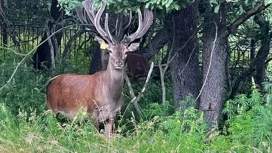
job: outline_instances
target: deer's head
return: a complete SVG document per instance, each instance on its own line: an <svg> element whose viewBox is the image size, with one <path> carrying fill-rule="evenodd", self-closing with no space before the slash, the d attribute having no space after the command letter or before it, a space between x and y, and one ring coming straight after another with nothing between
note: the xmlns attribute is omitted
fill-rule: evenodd
<svg viewBox="0 0 272 153"><path fill-rule="evenodd" d="M107 50L107 54L109 54L109 63L112 68L117 69L123 69L127 55L128 52L131 52L137 50L138 46L139 48L139 43L134 43L128 44L124 43L110 44L107 43L102 39L98 37L96 37L97 41L99 42L100 46L101 49L105 49Z"/></svg>
<svg viewBox="0 0 272 153"><path fill-rule="evenodd" d="M108 50L109 58L109 62L108 67L111 67L115 69L120 69L122 70L125 64L126 57L128 52L136 51L139 46L139 43L132 43L137 39L141 38L147 32L153 21L153 14L151 11L144 9L144 18L139 8L138 11L138 29L133 33L129 35L124 35L122 39L120 39L120 36L117 31L119 31L118 27L123 27L121 26L117 26L112 30L109 29L109 17L108 13L105 13L104 24L104 28L101 27L100 22L101 18L107 4L103 0L102 7L96 12L95 12L93 0L87 0L82 3L85 11L84 12L77 10L77 14L82 23L88 24L92 26L96 29L95 33L97 33L96 39L100 44L100 48ZM132 16L130 12L128 21L124 27L126 28L130 25ZM116 35L113 36L111 31L115 31ZM118 36L121 41L116 40ZM118 23L118 21L115 22Z"/></svg>

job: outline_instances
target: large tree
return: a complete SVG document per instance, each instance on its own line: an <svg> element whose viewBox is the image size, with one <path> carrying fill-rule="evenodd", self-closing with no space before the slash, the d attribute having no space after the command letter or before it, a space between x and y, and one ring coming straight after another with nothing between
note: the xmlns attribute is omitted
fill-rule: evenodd
<svg viewBox="0 0 272 153"><path fill-rule="evenodd" d="M236 31L239 26L252 16L268 7L262 3L252 8L248 9L231 23L226 24L226 15L227 7L232 8L234 4L223 2L219 4L219 11L215 12L214 8L208 3L203 2L203 5L205 5L204 20L203 37L202 42L203 40L203 88L201 91L201 95L200 108L204 113L206 122L208 123L210 127L217 127L218 124L221 118L221 112L224 100L224 92L226 71L226 54L227 56L226 48L227 40L230 34L232 34Z"/></svg>
<svg viewBox="0 0 272 153"><path fill-rule="evenodd" d="M170 64L171 77L173 88L174 107L177 109L181 106L180 102L187 96L191 95L196 98L199 92L200 82L200 73L198 55L197 25L198 6L196 1L189 4L184 8L178 11L173 12L167 16L165 26L167 27L168 31L167 35L168 39L169 56Z"/></svg>

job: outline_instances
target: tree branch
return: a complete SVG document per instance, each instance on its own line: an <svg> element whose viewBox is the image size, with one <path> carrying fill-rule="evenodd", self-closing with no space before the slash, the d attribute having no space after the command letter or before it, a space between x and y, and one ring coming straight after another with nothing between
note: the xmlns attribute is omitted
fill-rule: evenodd
<svg viewBox="0 0 272 153"><path fill-rule="evenodd" d="M135 108L139 116L142 116L142 112L139 106L138 102L143 95L145 91L149 81L151 77L152 72L154 67L154 63L152 61L147 77L145 83L142 89L138 95L139 96L135 96L132 86L129 79L127 75L125 75L125 78L128 84L130 94L132 99L131 100L129 103L129 106L126 108L130 109L129 107L132 103ZM128 110L126 109L124 112L125 112Z"/></svg>
<svg viewBox="0 0 272 153"><path fill-rule="evenodd" d="M15 68L10 77L2 87L0 87L0 91L4 89L6 87L7 87L14 77L20 65L22 65L22 64L29 56L30 55L40 46L44 43L48 41L51 37L57 33L62 31L63 29L70 28L75 25L69 25L67 26L62 28L56 31L49 36L44 40L37 46L35 47L30 51L26 54L25 55L19 63L18 62Z"/></svg>
<svg viewBox="0 0 272 153"><path fill-rule="evenodd" d="M225 37L237 30L238 27L242 24L249 18L254 15L264 10L270 6L270 4L265 6L265 5L266 4L262 3L261 4L253 8L252 8L243 14L239 17L228 27L226 31L224 31L221 35L221 37Z"/></svg>
<svg viewBox="0 0 272 153"><path fill-rule="evenodd" d="M240 82L244 81L248 77L252 76L253 73L259 69L258 65L264 66L262 65L266 64L266 62L265 60L267 57L269 53L270 48L269 43L270 45L270 34L268 33L269 31L269 23L263 19L260 15L256 15L254 19L254 20L260 27L262 38L260 38L261 42L261 46L256 56L251 63L247 69L238 76L234 83L234 85L232 88L231 94L230 94L229 98L232 99L234 98L236 94L239 89Z"/></svg>
<svg viewBox="0 0 272 153"><path fill-rule="evenodd" d="M11 29L11 26L12 24L8 19L4 11L2 6L2 2L0 2L0 17L2 17L4 25L4 27L7 33L10 36L18 51L19 52L21 52L20 47L20 43L18 39L19 39L14 29ZM7 4L6 1L5 4Z"/></svg>
<svg viewBox="0 0 272 153"><path fill-rule="evenodd" d="M84 29L80 27L79 30L76 31L72 37L70 37L70 38L65 46L61 59L63 63L64 61L68 55L70 50L71 50L71 47L72 43L75 43L73 42L77 40L75 39L84 33Z"/></svg>
<svg viewBox="0 0 272 153"><path fill-rule="evenodd" d="M143 54L147 60L150 60L168 41L167 34L167 28L165 27L163 27L151 40L147 45L144 49L143 47L142 53L143 52L145 53Z"/></svg>

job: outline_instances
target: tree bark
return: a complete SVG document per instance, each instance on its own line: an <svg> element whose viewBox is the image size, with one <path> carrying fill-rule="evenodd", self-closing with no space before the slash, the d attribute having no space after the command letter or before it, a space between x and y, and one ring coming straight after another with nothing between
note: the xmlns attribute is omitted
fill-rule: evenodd
<svg viewBox="0 0 272 153"><path fill-rule="evenodd" d="M205 8L204 22L203 37L203 53L202 57L203 65L203 82L200 99L200 109L204 112L205 120L209 127L217 126L220 119L221 111L223 102L224 92L224 88L226 75L225 71L226 61L226 57L227 53L225 44L227 43L227 37L221 37L221 34L224 29L226 22L226 15L225 6L221 5L219 13L214 13L212 7L208 4Z"/></svg>
<svg viewBox="0 0 272 153"><path fill-rule="evenodd" d="M199 92L200 78L200 74L198 56L198 45L196 36L197 24L197 13L198 15L197 1L189 5L185 8L179 11L175 11L168 16L166 20L166 26L168 29L168 44L170 51L169 55L171 59L174 55L174 58L170 64L171 78L173 87L173 91L174 105L175 109L179 109L181 105L181 100L184 100L186 96L192 95L193 97L197 96ZM186 108L190 105L186 105L186 106L182 108Z"/></svg>
<svg viewBox="0 0 272 153"><path fill-rule="evenodd" d="M267 8L263 3L255 7L248 10L227 27L226 24L226 4L224 1L220 6L219 13L215 13L212 7L208 3L205 7L204 23L203 36L203 85L201 91L200 108L204 113L205 119L210 128L217 128L221 117L221 111L224 100L224 94L225 76L226 53L225 49L225 44L227 44L227 39L229 35L236 31L239 26L252 16L263 10Z"/></svg>

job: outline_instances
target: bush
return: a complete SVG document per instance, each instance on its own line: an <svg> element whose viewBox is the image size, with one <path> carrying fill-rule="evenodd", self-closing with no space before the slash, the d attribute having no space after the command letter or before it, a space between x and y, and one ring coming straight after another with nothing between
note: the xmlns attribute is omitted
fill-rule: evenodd
<svg viewBox="0 0 272 153"><path fill-rule="evenodd" d="M12 78L10 83L4 88L0 91L0 96L3 101L7 106L11 112L15 114L18 113L18 109L24 110L30 112L34 110L35 109L39 112L45 109L45 87L49 79L49 75L44 74L40 74L29 68L25 65L22 65L22 67L18 69L16 75ZM12 72L13 74L13 69L10 69L11 65L9 65L5 63L4 63L0 65L0 69L2 69L2 73L0 77L2 81L0 85L1 85L1 88L11 76Z"/></svg>
<svg viewBox="0 0 272 153"><path fill-rule="evenodd" d="M271 79L269 79L269 82L265 82L264 84L267 91L267 94L261 94L259 90L256 87L254 83L253 84L251 95L247 96L242 94L237 96L234 100L227 101L226 108L222 111L227 114L229 118L227 122L228 130L229 135L227 136L230 140L234 144L232 148L240 152L246 152L256 150L263 152L269 152L272 145L272 140L271 142L272 134L272 110L271 101L269 97L271 97L271 91L267 90L269 88L272 86Z"/></svg>

